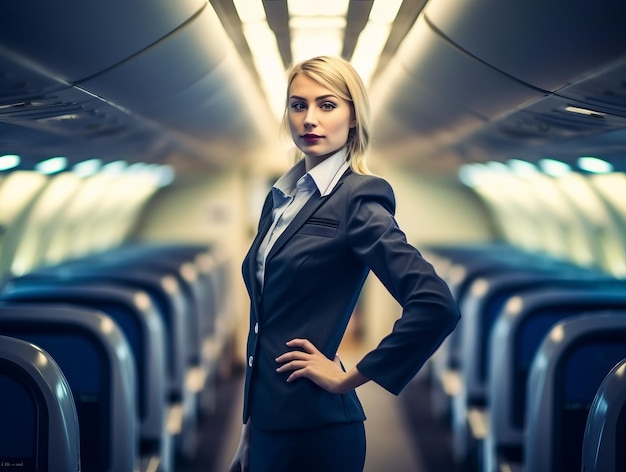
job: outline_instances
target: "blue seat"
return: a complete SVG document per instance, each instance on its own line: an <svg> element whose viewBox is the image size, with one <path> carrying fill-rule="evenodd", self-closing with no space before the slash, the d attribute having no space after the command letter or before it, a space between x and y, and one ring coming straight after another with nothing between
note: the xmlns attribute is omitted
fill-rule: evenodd
<svg viewBox="0 0 626 472"><path fill-rule="evenodd" d="M581 469L583 441L588 414L597 392L606 376L616 364L626 357L626 311L616 311L581 315L561 321L553 327L543 341L532 364L528 385L528 414L524 463L526 470L540 472L567 472ZM602 468L603 471L624 470L613 468ZM623 442L617 448L623 449Z"/></svg>
<svg viewBox="0 0 626 472"><path fill-rule="evenodd" d="M67 378L76 406L80 428L81 470L97 472L131 472L139 468L139 431L135 406L136 394L136 378L135 363L131 349L124 335L116 323L109 317L98 311L82 308L57 306L53 305L0 304L0 334L19 338L39 346L53 357Z"/></svg>
<svg viewBox="0 0 626 472"><path fill-rule="evenodd" d="M468 288L474 279L483 275L504 270L514 261L518 261L519 251L512 249L504 249L491 253L482 248L466 252L452 253L450 260L450 266L445 274L441 274L460 308ZM462 316L454 330L443 342L432 358L433 394L432 400L437 416L447 416L450 412L451 407L450 400L458 393L460 385L461 355L461 340L464 327L464 318L461 311Z"/></svg>
<svg viewBox="0 0 626 472"><path fill-rule="evenodd" d="M75 260L59 266L44 268L10 280L4 287L16 287L22 284L30 284L34 281L52 280L76 282L93 281L110 283L143 290L150 296L162 319L166 335L166 352L170 354L167 359L167 380L168 402L172 405L166 415L167 431L175 437L177 452L188 458L193 457L197 442L198 403L196 392L188 388L189 378L193 368L187 340L189 325L187 318L186 299L175 277L140 267L125 267L98 263L94 260L89 264L84 260Z"/></svg>
<svg viewBox="0 0 626 472"><path fill-rule="evenodd" d="M233 318L229 314L222 303L227 297L217 295L226 293L227 275L224 271L226 261L219 253L208 246L199 244L149 243L124 245L101 255L101 260L111 264L137 264L143 267L149 267L169 271L176 275L180 284L187 296L190 315L194 321L194 325L190 331L193 335L190 341L194 355L195 375L194 389L198 392L202 412L208 413L215 408L215 388L219 366L234 334Z"/></svg>
<svg viewBox="0 0 626 472"><path fill-rule="evenodd" d="M488 360L492 355L489 350L489 339L496 320L507 300L518 292L545 287L592 288L596 289L616 287L618 289L626 289L626 282L606 275L599 275L595 272L582 269L568 270L525 270L504 271L483 275L472 282L460 307L464 322L460 346L463 362L459 392L453 399L452 413L454 448L458 460L472 456L472 450L478 446L475 442L481 440L480 434L486 430L481 424L480 417L488 401L487 394L487 372ZM469 423L467 418L472 418L475 423ZM472 424L476 425L472 431Z"/></svg>
<svg viewBox="0 0 626 472"><path fill-rule="evenodd" d="M434 252L449 258L449 269L443 276L460 308L463 316L454 330L433 357L433 373L436 396L441 396L436 387L439 382L444 384L442 389L447 396L454 397L458 395L462 384L461 373L463 369L464 357L462 350L462 341L466 324L463 306L474 281L481 278L492 277L525 271L531 271L539 273L548 273L568 271L574 273L590 273L590 269L584 269L569 262L530 252L506 245L490 244L484 245L480 244L453 248L437 248ZM446 405L441 399L433 398L437 409L447 413L452 405ZM459 460L464 454L463 447L455 447L455 454Z"/></svg>
<svg viewBox="0 0 626 472"><path fill-rule="evenodd" d="M513 464L522 462L523 456L524 432L526 411L526 392L528 372L533 358L537 351L541 342L552 326L563 319L586 312L614 309L626 309L626 292L622 289L585 289L545 288L519 293L508 300L494 327L490 342L490 352L488 376L488 430L483 446L482 460L486 471L497 470L498 464L502 463Z"/></svg>
<svg viewBox="0 0 626 472"><path fill-rule="evenodd" d="M626 436L626 357L615 365L603 380L592 402L587 420L583 439L582 456L583 472L622 471L626 469L626 451L624 447Z"/></svg>
<svg viewBox="0 0 626 472"><path fill-rule="evenodd" d="M45 470L49 472L80 472L79 425L78 418L71 390L66 379L58 365L50 355L39 347L25 341L10 337L0 336L0 419L0 461L3 471L24 471Z"/></svg>
<svg viewBox="0 0 626 472"><path fill-rule="evenodd" d="M163 471L173 471L172 440L166 429L165 414L167 409L165 380L166 372L166 350L164 346L165 335L162 321L146 293L140 290L97 281L32 281L31 285L24 282L17 286L8 285L0 295L0 300L11 302L70 304L99 310L115 320L130 343L136 363L137 378L137 408L140 424L140 455L142 464L160 463Z"/></svg>

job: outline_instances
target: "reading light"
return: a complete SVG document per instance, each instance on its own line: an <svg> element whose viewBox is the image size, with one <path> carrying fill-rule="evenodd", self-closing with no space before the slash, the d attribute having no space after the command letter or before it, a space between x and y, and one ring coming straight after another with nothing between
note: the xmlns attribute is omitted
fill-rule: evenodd
<svg viewBox="0 0 626 472"><path fill-rule="evenodd" d="M606 115L605 113L595 111L583 108L573 106L569 106L565 108L565 111L590 116L602 117Z"/></svg>

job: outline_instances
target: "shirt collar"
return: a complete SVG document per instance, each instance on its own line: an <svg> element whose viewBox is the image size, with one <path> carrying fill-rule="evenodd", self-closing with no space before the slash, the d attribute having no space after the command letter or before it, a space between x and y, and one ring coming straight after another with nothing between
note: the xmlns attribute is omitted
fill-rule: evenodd
<svg viewBox="0 0 626 472"><path fill-rule="evenodd" d="M348 167L349 163L347 160L347 150L343 148L319 164L309 171L310 176L312 177L319 191L321 196L327 196L334 188L338 180Z"/></svg>
<svg viewBox="0 0 626 472"><path fill-rule="evenodd" d="M345 171L349 167L349 163L347 159L347 150L343 148L317 165L307 173L310 177L319 191L321 196L326 196L333 190L336 184ZM281 192L284 197L294 194L299 179L306 174L305 161L302 159L296 163L293 167L277 180L273 187Z"/></svg>

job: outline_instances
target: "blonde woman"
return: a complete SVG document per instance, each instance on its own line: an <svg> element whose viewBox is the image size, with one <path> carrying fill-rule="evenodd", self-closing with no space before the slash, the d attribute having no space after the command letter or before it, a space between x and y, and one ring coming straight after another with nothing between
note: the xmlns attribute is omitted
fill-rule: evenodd
<svg viewBox="0 0 626 472"><path fill-rule="evenodd" d="M292 68L288 77L287 105L284 122L303 157L272 187L263 207L257 234L243 264L243 276L251 302L243 414L244 427L230 471L271 472L296 471L361 472L365 461L365 415L354 389L371 379L393 394L398 394L453 329L460 314L446 285L406 238L394 220L395 202L392 188L384 179L370 175L365 160L370 138L367 95L361 79L348 62L339 58L323 56L303 61ZM389 334L355 366L345 371L336 353L366 277L371 269L403 307L403 314Z"/></svg>

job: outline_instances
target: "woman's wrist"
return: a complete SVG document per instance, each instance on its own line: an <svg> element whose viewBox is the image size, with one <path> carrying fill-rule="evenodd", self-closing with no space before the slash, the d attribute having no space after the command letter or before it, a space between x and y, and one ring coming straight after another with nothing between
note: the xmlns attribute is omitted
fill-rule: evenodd
<svg viewBox="0 0 626 472"><path fill-rule="evenodd" d="M369 381L370 379L361 374L359 370L355 367L350 370L351 371L346 372L341 381L339 387L341 393L346 393L350 391L355 389L361 385Z"/></svg>

